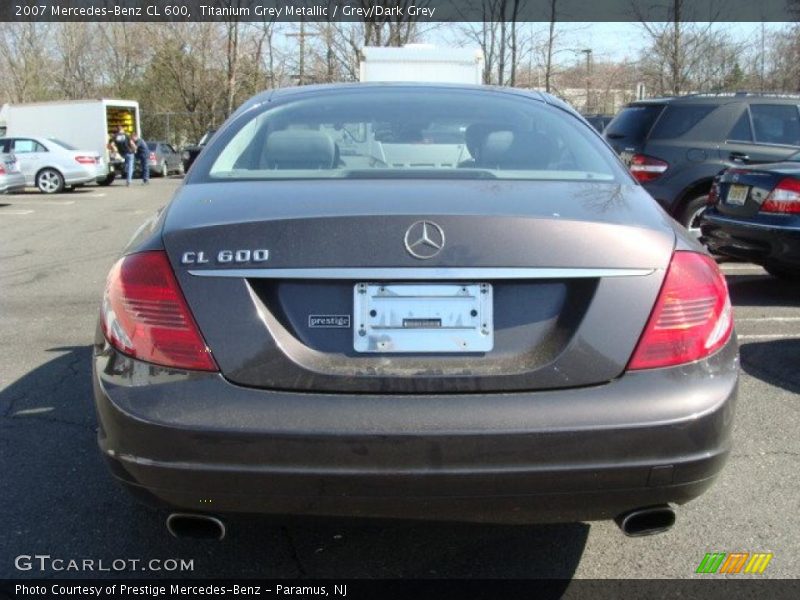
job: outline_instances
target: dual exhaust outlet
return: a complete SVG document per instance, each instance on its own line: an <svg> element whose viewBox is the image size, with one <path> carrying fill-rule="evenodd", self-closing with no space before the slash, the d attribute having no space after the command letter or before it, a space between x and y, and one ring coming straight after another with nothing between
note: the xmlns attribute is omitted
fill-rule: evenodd
<svg viewBox="0 0 800 600"><path fill-rule="evenodd" d="M631 510L618 516L615 521L625 535L631 537L638 537L656 534L667 531L675 524L676 516L674 510L667 505L658 505ZM221 519L208 515L192 513L172 513L167 517L166 524L167 529L172 536L180 539L213 540L221 541L225 537L227 532L225 524Z"/></svg>

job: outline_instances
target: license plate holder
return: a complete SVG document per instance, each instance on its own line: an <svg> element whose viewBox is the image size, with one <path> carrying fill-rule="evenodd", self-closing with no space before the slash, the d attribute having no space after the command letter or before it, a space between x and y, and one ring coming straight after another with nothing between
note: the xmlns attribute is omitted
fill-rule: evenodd
<svg viewBox="0 0 800 600"><path fill-rule="evenodd" d="M354 351L361 353L445 353L490 352L494 346L493 293L491 283L369 283L364 282L354 285Z"/></svg>
<svg viewBox="0 0 800 600"><path fill-rule="evenodd" d="M749 193L749 186L731 184L726 197L726 202L731 205L742 206L745 204Z"/></svg>

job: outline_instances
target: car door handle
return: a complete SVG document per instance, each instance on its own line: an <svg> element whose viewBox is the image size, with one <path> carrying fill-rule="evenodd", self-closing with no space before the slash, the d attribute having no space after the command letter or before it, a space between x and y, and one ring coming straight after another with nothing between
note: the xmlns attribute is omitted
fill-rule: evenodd
<svg viewBox="0 0 800 600"><path fill-rule="evenodd" d="M739 152L731 152L728 157L733 161L742 162L746 162L750 160L749 155Z"/></svg>

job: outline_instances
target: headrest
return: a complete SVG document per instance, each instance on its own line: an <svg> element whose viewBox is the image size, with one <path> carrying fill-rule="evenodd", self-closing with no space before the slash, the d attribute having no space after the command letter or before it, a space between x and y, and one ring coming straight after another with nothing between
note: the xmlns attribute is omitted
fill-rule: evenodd
<svg viewBox="0 0 800 600"><path fill-rule="evenodd" d="M335 157L335 145L332 139L325 133L307 130L281 130L269 134L265 147L266 169L329 169L334 167Z"/></svg>
<svg viewBox="0 0 800 600"><path fill-rule="evenodd" d="M538 132L520 131L497 131L488 134L479 155L480 166L503 169L545 169L555 157L556 151L555 143L548 137Z"/></svg>
<svg viewBox="0 0 800 600"><path fill-rule="evenodd" d="M488 135L492 132L503 130L508 128L508 126L497 124L482 122L470 124L466 129L464 135L467 147L471 155L476 158Z"/></svg>

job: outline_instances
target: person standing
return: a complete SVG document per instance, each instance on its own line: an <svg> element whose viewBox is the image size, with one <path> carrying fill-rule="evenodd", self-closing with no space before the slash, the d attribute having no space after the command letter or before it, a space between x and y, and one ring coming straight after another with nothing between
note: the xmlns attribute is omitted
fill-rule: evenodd
<svg viewBox="0 0 800 600"><path fill-rule="evenodd" d="M136 134L133 134L131 139L135 154L135 157L139 162L142 175L142 184L149 184L149 149L145 141Z"/></svg>
<svg viewBox="0 0 800 600"><path fill-rule="evenodd" d="M113 142L116 147L117 151L123 159L126 178L126 185L130 185L133 173L133 162L134 158L132 141L121 124L113 138Z"/></svg>

